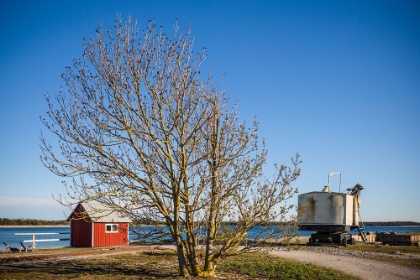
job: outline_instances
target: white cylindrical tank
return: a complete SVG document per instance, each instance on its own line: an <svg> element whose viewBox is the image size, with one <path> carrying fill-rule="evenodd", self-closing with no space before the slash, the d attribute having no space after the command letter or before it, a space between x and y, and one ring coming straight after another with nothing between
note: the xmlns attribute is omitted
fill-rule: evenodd
<svg viewBox="0 0 420 280"><path fill-rule="evenodd" d="M358 197L349 194L330 192L310 192L298 196L298 205L302 212L298 225L301 230L311 230L321 232L345 232L357 227L359 223L359 216Z"/></svg>

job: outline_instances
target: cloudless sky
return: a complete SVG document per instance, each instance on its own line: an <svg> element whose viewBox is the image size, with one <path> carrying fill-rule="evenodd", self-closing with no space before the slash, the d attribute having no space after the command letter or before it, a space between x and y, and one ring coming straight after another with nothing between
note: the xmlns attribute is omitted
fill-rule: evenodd
<svg viewBox="0 0 420 280"><path fill-rule="evenodd" d="M260 124L260 137L266 140L269 151L269 162L265 175L272 174L274 163L287 163L299 151L302 161L302 176L294 183L301 193L320 190L327 184L329 172L341 172L341 192L359 182L366 188L362 192L361 218L365 221L420 221L420 1L336 1L70 1L39 1L0 0L0 217L15 218L64 219L69 212L51 198L65 193L61 178L54 175L42 165L40 158L39 138L41 131L46 131L38 117L46 115L47 108L44 95L56 93L64 84L60 76L66 66L71 66L72 60L82 56L82 39L93 37L98 26L112 27L119 13L124 18L130 16L138 20L138 28L143 29L151 19L168 34L172 34L172 24L177 18L183 32L191 25L197 51L205 47L208 55L206 68L214 62L215 84L227 73L220 86L221 90L226 90L232 101L238 101L241 119L251 124L255 116ZM338 175L331 178L331 190L339 191ZM57 140L50 137L48 142L57 146Z"/></svg>

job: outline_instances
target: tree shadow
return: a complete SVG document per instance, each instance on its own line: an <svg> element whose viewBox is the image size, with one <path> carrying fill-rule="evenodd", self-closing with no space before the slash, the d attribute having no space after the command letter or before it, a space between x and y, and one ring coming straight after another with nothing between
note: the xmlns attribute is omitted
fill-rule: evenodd
<svg viewBox="0 0 420 280"><path fill-rule="evenodd" d="M96 279L97 278L105 277L113 279L116 278L139 278L143 279L164 278L177 278L179 275L175 261L166 262L160 265L160 262L151 260L144 262L139 262L135 261L126 263L124 259L119 260L100 258L101 259L79 260L46 260L27 263L19 263L0 265L0 278L8 278L25 279L29 275L33 278L52 278L56 279L63 278L70 278L84 276L90 276Z"/></svg>

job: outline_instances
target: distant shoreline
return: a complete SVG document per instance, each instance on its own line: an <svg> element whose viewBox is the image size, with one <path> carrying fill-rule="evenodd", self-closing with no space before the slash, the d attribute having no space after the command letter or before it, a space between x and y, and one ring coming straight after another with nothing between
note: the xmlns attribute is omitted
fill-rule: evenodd
<svg viewBox="0 0 420 280"><path fill-rule="evenodd" d="M0 225L0 228L29 228L50 227L60 228L63 227L70 227L70 225Z"/></svg>
<svg viewBox="0 0 420 280"><path fill-rule="evenodd" d="M61 228L70 227L70 225L0 225L0 228ZM366 228L366 226L373 227L416 227L420 226L420 225L403 225L405 224L397 225L386 225L383 224L379 225L365 225ZM150 226L148 225L129 225L132 226Z"/></svg>

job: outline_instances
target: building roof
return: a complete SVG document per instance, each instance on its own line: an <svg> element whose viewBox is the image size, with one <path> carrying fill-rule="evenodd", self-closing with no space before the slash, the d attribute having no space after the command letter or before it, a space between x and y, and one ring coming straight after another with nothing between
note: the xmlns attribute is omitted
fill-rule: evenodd
<svg viewBox="0 0 420 280"><path fill-rule="evenodd" d="M132 220L127 216L121 213L102 203L95 201L88 202L82 202L77 205L75 211L79 205L83 208L84 212L83 214L87 216L92 222L106 222L113 223L132 222ZM73 212L69 218L69 219L73 216Z"/></svg>

